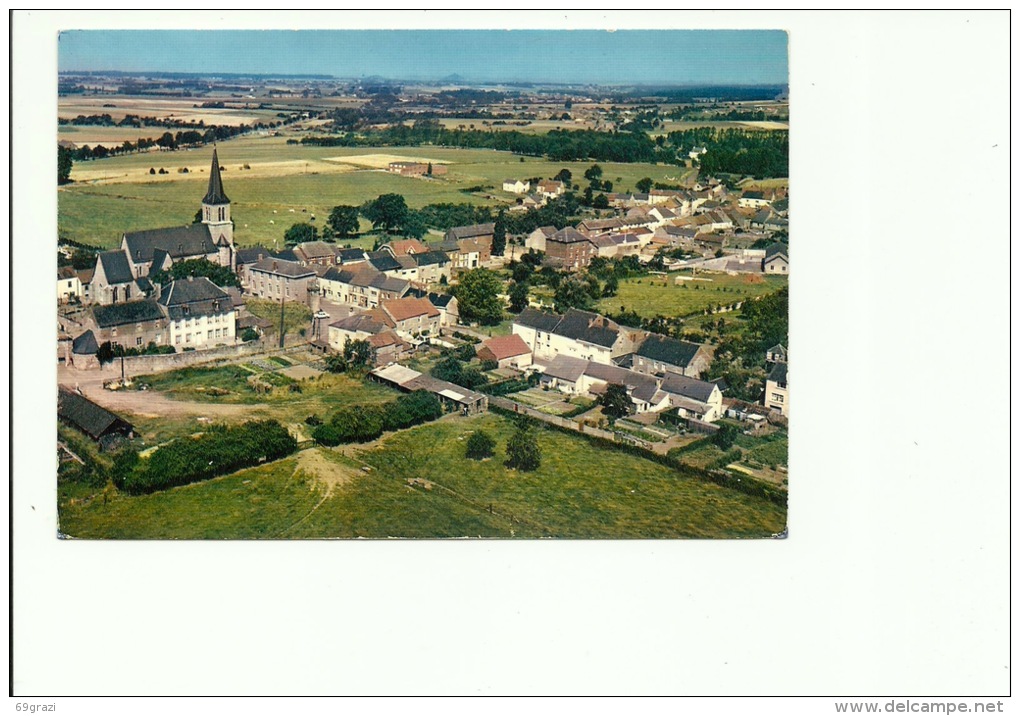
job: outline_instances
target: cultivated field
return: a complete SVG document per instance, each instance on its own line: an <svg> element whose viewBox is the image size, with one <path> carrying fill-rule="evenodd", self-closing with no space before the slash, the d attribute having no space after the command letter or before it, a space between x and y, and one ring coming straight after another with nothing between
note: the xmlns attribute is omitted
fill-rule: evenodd
<svg viewBox="0 0 1020 716"><path fill-rule="evenodd" d="M72 119L80 115L86 116L108 114L115 120L119 121L129 114L144 117L155 117L159 119L173 119L186 122L203 122L208 125L219 125L236 126L257 121L276 121L278 109L258 109L259 100L251 100L247 103L236 100L232 101L220 98L154 98L117 95L115 96L61 97L58 103L58 117ZM221 99L227 105L223 108L204 108L197 105L211 99ZM155 132L158 137L164 130L156 128L140 128L134 132Z"/></svg>
<svg viewBox="0 0 1020 716"><path fill-rule="evenodd" d="M752 297L774 292L787 283L787 278L782 276L739 275L731 276L721 273L698 273L697 277L704 280L675 282L675 276L691 276L690 271L671 273L665 276L647 276L625 279L619 282L617 295L600 301L596 306L599 311L605 313L615 313L622 310L634 311L643 317L653 317L659 315L670 317L682 317L701 312L710 306L727 305Z"/></svg>
<svg viewBox="0 0 1020 716"><path fill-rule="evenodd" d="M291 224L305 221L322 225L332 207L339 204L359 205L387 192L402 194L410 207L420 207L430 203L500 204L514 199L500 189L504 178L550 177L567 167L581 183L589 162L554 162L497 151L428 147L427 156L435 163L449 163L449 174L433 179L412 178L375 170L360 170L343 160L381 154L388 160L415 159L425 154L420 147L370 149L288 145L283 137L251 136L220 143L218 153L224 169L224 189L232 201L236 243L241 246L282 244L283 234ZM199 206L208 176L211 148L137 154L75 164L71 176L75 183L58 189L58 230L62 237L105 247L117 246L124 231L189 224ZM603 163L604 175L618 190L633 189L637 181L646 176L656 181L675 182L684 174L682 168L641 164ZM477 186L493 187L485 194L467 193L463 190ZM149 174L150 168L167 170L167 175ZM187 174L178 171L187 166Z"/></svg>
<svg viewBox="0 0 1020 716"><path fill-rule="evenodd" d="M616 451L601 452L598 471L591 470L589 444L581 438L543 429L538 433L543 465L533 473L517 473L502 466L504 446L513 429L510 420L489 414L471 418L449 417L435 423L384 437L378 444L332 451L316 448L278 462L205 482L136 498L117 493L85 501L78 486L63 486L60 501L60 531L79 538L151 538L155 539L384 537L615 538L761 538L783 530L786 512L773 503L694 479L658 464ZM496 438L497 457L479 462L463 457L466 437L482 428Z"/></svg>
<svg viewBox="0 0 1020 716"><path fill-rule="evenodd" d="M449 164L449 162L426 157L414 157L380 153L374 154L361 154L345 156L325 157L322 161L347 164L365 168L378 169L387 169L390 163L401 161L411 161L423 163L442 164Z"/></svg>

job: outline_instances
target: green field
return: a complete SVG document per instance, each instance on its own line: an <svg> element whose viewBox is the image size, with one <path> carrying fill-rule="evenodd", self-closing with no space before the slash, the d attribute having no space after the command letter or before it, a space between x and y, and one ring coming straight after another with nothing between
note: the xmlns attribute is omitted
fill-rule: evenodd
<svg viewBox="0 0 1020 716"><path fill-rule="evenodd" d="M322 226L333 206L340 204L359 205L384 193L400 193L413 208L439 202L501 205L512 203L516 197L501 191L503 178L551 177L564 167L572 170L575 182L584 183L583 173L592 163L554 162L497 151L430 147L305 147L287 144L284 137L242 137L218 144L225 191L231 200L237 245L283 245L283 234L292 223L309 222ZM135 154L75 164L71 177L76 182L58 189L58 230L61 237L107 247L117 246L123 232L191 223L205 192L211 149L201 149ZM429 181L358 168L326 159L383 153L400 157L424 157L449 163L449 175ZM604 178L614 182L614 189L630 190L645 175L657 181L677 181L685 170L667 166L603 163ZM460 190L480 185L493 187L492 199ZM166 168L168 175L149 175L149 168ZM177 173L183 167L190 169L188 174Z"/></svg>
<svg viewBox="0 0 1020 716"><path fill-rule="evenodd" d="M661 465L612 450L600 455L598 472L590 469L591 446L582 438L542 429L537 437L543 454L541 467L533 473L510 472L502 464L503 449L513 428L508 419L488 414L470 418L452 417L389 437L351 459L335 451L313 449L281 461L206 482L135 498L118 493L82 502L79 486L63 484L60 499L60 527L65 534L83 538L150 538L154 539L375 537L622 538L765 538L785 527L785 511L773 503L684 476ZM477 463L463 457L465 438L479 428L496 437L498 457ZM369 473L359 469L365 463L374 467ZM413 477L428 481L410 486Z"/></svg>
<svg viewBox="0 0 1020 716"><path fill-rule="evenodd" d="M617 296L602 299L596 306L601 313L618 313L622 307L628 311L634 311L643 317L653 317L657 315L682 317L701 312L710 306L733 304L746 298L772 293L787 283L787 276L765 276L761 283L751 281L757 278L746 275L731 276L720 273L709 274L699 273L698 278L712 279L708 281L687 281L680 285L675 284L674 277L678 275L690 276L690 272L672 273L667 276L647 276L625 279L619 282Z"/></svg>

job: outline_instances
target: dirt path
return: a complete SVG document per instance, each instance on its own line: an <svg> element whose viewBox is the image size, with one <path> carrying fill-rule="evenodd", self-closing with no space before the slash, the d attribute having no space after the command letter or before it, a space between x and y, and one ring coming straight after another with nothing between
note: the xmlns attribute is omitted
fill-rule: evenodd
<svg viewBox="0 0 1020 716"><path fill-rule="evenodd" d="M180 417L184 416L237 417L251 414L255 410L266 407L264 404L246 405L217 404L174 400L159 392L151 390L143 391L126 390L114 391L103 389L103 382L119 377L119 371L112 370L90 371L79 371L62 366L58 367L58 383L72 389L78 388L86 397L113 412L125 411L144 417Z"/></svg>
<svg viewBox="0 0 1020 716"><path fill-rule="evenodd" d="M319 500L309 511L298 520L276 533L275 537L282 536L308 519L333 495L334 491L352 482L355 475L354 469L336 463L327 459L319 447L299 452L297 463L291 477L292 479L301 472L311 479L312 489L322 488L322 494Z"/></svg>

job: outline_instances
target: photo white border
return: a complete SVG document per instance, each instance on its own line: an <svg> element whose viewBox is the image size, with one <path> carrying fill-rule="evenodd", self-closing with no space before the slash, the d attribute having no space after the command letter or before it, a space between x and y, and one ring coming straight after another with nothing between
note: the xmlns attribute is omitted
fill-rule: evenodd
<svg viewBox="0 0 1020 716"><path fill-rule="evenodd" d="M38 695L475 694L1003 694L1009 691L1009 398L997 389L1009 375L1007 319L1009 269L1003 211L1009 200L1009 21L1002 13L605 12L197 13L15 12L12 21L12 159L13 425L14 693ZM791 431L790 538L784 541L510 542L96 542L55 540L53 326L51 237L55 236L54 152L57 28L499 28L742 28L790 30L791 161L795 275L791 279L791 342L797 396Z"/></svg>

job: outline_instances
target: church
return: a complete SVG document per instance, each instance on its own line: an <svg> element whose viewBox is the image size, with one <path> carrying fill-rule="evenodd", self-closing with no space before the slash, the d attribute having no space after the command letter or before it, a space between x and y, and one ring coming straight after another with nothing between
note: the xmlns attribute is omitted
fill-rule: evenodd
<svg viewBox="0 0 1020 716"><path fill-rule="evenodd" d="M217 153L214 147L207 191L201 203L201 221L185 226L153 229L124 233L120 249L99 253L92 281L91 294L93 302L102 305L110 305L145 298L152 295L153 287L147 276L157 271L166 270L176 262L194 259L203 259L236 270L236 259L229 199L224 192Z"/></svg>

